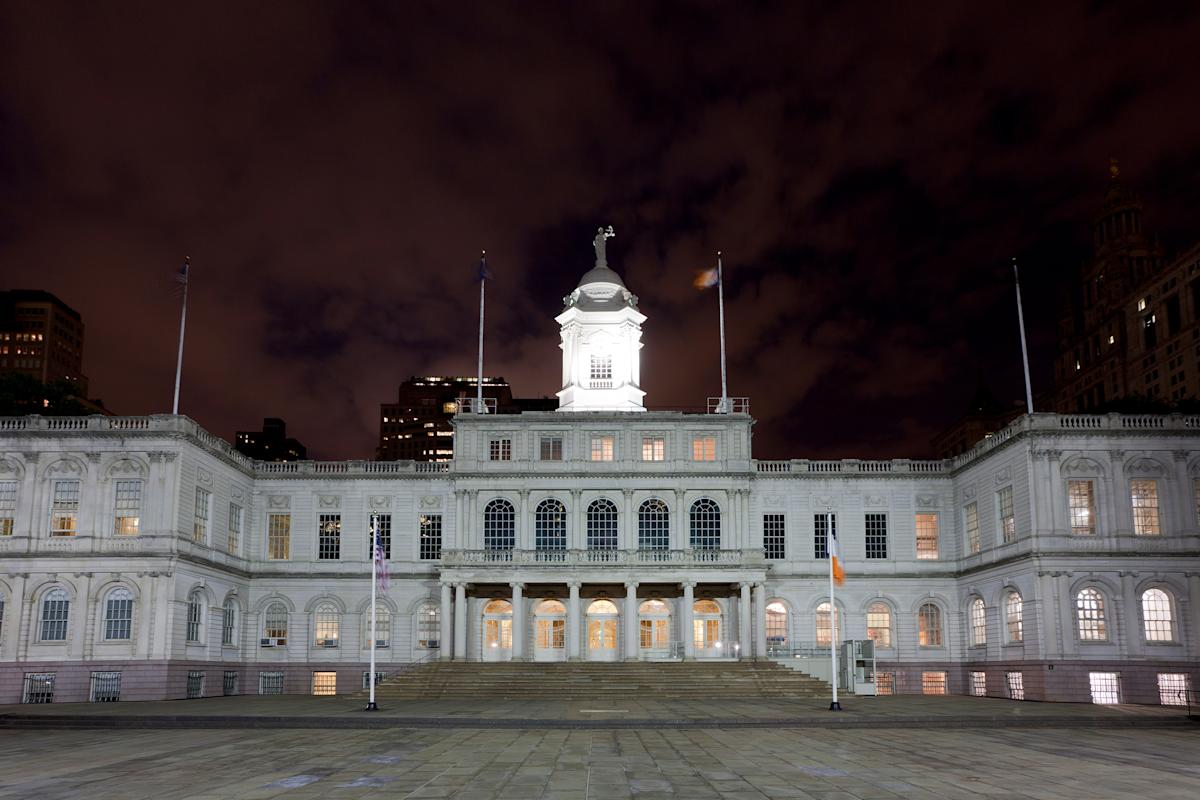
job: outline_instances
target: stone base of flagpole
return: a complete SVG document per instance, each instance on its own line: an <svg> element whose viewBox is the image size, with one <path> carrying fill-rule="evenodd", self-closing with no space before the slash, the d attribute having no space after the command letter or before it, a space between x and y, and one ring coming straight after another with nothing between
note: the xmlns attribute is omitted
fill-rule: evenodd
<svg viewBox="0 0 1200 800"><path fill-rule="evenodd" d="M364 710L367 711L377 711L379 710L378 706L376 702L369 702Z"/></svg>
<svg viewBox="0 0 1200 800"><path fill-rule="evenodd" d="M832 701L829 710L834 711L843 711L841 704L837 701Z"/></svg>

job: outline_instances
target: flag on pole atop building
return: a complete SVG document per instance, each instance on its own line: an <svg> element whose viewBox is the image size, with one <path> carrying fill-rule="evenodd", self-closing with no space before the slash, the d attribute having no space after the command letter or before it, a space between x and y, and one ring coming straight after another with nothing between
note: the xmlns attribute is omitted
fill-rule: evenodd
<svg viewBox="0 0 1200 800"><path fill-rule="evenodd" d="M843 585L845 578L844 565L841 558L838 539L836 531L830 526L828 537L828 546L829 556L831 560L831 569L834 582L839 586Z"/></svg>
<svg viewBox="0 0 1200 800"><path fill-rule="evenodd" d="M386 556L379 527L378 520L373 520L373 532L374 546L373 550L376 569L377 582L380 589L384 590L388 590L389 580Z"/></svg>

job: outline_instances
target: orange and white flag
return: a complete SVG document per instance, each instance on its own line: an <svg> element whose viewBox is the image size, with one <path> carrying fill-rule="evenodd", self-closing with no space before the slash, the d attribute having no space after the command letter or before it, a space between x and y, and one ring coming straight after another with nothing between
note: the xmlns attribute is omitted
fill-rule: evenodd
<svg viewBox="0 0 1200 800"><path fill-rule="evenodd" d="M829 530L828 543L829 556L831 560L831 570L834 582L839 586L844 585L845 577L844 564L841 558L839 545L836 530Z"/></svg>

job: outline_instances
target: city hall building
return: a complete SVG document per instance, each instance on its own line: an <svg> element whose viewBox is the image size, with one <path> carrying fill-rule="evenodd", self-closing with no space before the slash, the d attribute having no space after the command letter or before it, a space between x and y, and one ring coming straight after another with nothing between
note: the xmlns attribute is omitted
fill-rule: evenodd
<svg viewBox="0 0 1200 800"><path fill-rule="evenodd" d="M0 703L199 697L225 694L352 692L364 686L372 644L382 674L431 660L492 661L791 659L845 640L874 640L877 693L952 693L1069 701L1171 703L1200 676L1200 416L1026 415L962 455L946 460L755 460L749 403L739 398L700 413L646 411L639 368L643 314L602 253L560 311L563 376L558 410L497 415L466 401L454 419L453 461L255 462L183 416L0 419ZM378 520L391 576L370 631L371 518ZM848 576L830 608L827 526L833 524Z"/></svg>

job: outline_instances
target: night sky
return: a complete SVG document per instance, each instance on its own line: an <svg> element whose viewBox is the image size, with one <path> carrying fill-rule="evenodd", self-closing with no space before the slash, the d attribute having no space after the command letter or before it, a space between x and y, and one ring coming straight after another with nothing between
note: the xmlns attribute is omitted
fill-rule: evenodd
<svg viewBox="0 0 1200 800"><path fill-rule="evenodd" d="M1090 246L1089 222L1104 196L1111 156L1146 203L1146 224L1172 253L1200 236L1200 4L1034 3L983 15L970 4L729 3L699 5L640 3L104 3L0 3L0 288L46 288L82 313L87 327L85 366L94 396L120 415L170 412L179 307L173 277L186 254L193 265L181 411L224 438L278 415L317 458L371 457L377 437L379 407L410 374L474 374L478 252L490 252L486 373L505 376L520 396L552 395L561 386L556 312L591 263L596 226L615 226L608 256L646 313L642 374L650 407L696 407L720 391L715 294L692 290L691 277L725 251L731 395L751 397L757 457L924 457L930 436L963 411L982 374L1005 401L1023 396L1009 258L1021 260L1036 394L1050 387L1058 308Z"/></svg>

